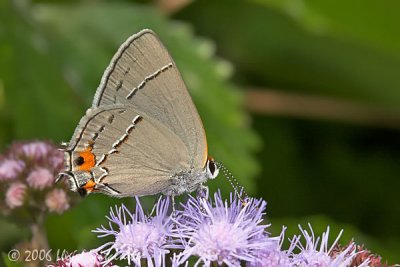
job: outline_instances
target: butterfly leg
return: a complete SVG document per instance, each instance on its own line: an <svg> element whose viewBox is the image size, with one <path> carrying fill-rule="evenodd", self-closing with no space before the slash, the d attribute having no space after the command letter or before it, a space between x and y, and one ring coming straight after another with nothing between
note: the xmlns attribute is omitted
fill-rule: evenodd
<svg viewBox="0 0 400 267"><path fill-rule="evenodd" d="M201 184L197 190L197 193L198 197L202 198L206 200L208 199L209 195L209 188L206 186L202 184Z"/></svg>
<svg viewBox="0 0 400 267"><path fill-rule="evenodd" d="M172 217L176 217L176 207L174 195L171 196L172 208Z"/></svg>
<svg viewBox="0 0 400 267"><path fill-rule="evenodd" d="M202 199L206 201L203 202L206 203L209 196L209 189L208 187L201 184L197 190L197 196ZM206 211L202 204L201 206L200 204L200 208L201 212L206 213Z"/></svg>

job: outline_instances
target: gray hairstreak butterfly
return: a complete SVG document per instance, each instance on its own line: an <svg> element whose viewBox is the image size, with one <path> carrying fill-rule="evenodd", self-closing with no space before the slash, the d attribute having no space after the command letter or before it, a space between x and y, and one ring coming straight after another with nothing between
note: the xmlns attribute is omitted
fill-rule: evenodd
<svg viewBox="0 0 400 267"><path fill-rule="evenodd" d="M93 192L98 192L117 197L150 195L161 193L172 196L205 188L202 184L208 179L218 176L219 168L212 158L208 157L206 135L199 115L174 62L166 49L155 34L150 30L143 30L126 40L116 53L105 71L95 94L92 106L81 119L70 142L65 145L65 171L61 172L57 180L67 176L72 190L82 195Z"/></svg>

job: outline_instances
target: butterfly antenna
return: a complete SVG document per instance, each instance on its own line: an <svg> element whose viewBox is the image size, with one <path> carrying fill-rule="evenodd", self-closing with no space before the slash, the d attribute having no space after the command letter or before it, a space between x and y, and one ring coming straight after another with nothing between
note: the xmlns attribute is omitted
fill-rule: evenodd
<svg viewBox="0 0 400 267"><path fill-rule="evenodd" d="M245 190L243 186L241 186L237 180L233 175L222 163L218 162L216 162L217 167L220 169L225 177L229 182L234 190L236 195L242 203L243 205L247 203L246 201L249 197ZM242 197L243 195L244 197L244 198Z"/></svg>

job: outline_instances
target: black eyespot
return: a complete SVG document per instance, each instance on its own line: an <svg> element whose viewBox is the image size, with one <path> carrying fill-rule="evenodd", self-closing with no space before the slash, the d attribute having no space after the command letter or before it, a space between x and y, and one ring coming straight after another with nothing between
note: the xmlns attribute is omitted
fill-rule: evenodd
<svg viewBox="0 0 400 267"><path fill-rule="evenodd" d="M81 197L85 197L87 194L87 190L86 189L81 187L82 188L78 188L77 191Z"/></svg>
<svg viewBox="0 0 400 267"><path fill-rule="evenodd" d="M211 174L214 175L215 171L216 171L216 167L215 162L210 160L208 166L208 168Z"/></svg>
<svg viewBox="0 0 400 267"><path fill-rule="evenodd" d="M84 162L84 158L81 156L80 156L74 160L74 163L79 166L81 166Z"/></svg>

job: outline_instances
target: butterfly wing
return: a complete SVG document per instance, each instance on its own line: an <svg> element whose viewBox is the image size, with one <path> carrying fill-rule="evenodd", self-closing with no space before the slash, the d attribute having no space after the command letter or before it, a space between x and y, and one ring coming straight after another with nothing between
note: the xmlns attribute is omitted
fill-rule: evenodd
<svg viewBox="0 0 400 267"><path fill-rule="evenodd" d="M116 196L149 195L165 192L171 184L173 175L188 168L189 154L183 142L168 128L158 121L124 105L110 105L91 109L82 119L67 150L72 151L70 163L72 167L72 172L86 171L92 173L96 183L105 184L117 192Z"/></svg>
<svg viewBox="0 0 400 267"><path fill-rule="evenodd" d="M153 32L149 30L144 30L132 36L121 46L104 73L93 102L93 107L122 103L127 106L131 106L140 113L156 120L174 133L184 144L190 155L189 163L190 168L203 169L207 159L207 145L205 133L201 120L179 72L173 60L166 49Z"/></svg>

